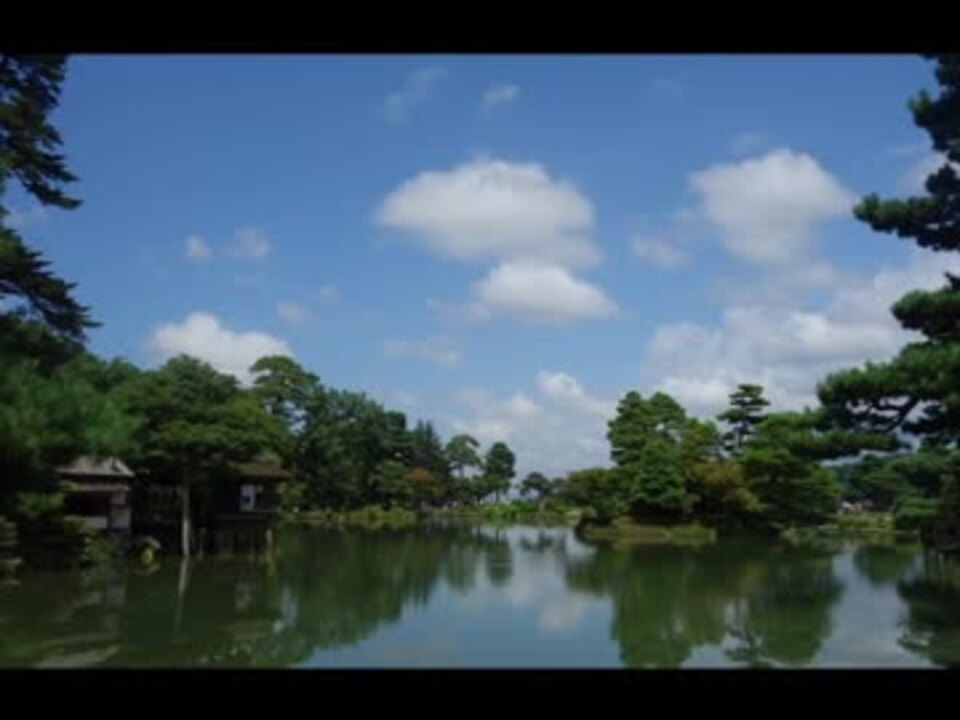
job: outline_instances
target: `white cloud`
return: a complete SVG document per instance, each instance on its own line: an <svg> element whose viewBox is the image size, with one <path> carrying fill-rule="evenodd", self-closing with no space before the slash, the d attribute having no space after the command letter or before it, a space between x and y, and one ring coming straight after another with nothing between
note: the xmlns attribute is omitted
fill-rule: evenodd
<svg viewBox="0 0 960 720"><path fill-rule="evenodd" d="M848 276L826 261L812 259L786 267L777 267L774 272L753 273L747 282L744 278L726 278L714 283L720 300L730 305L746 305L758 303L769 305L796 306L799 298L809 291L829 291L848 281Z"/></svg>
<svg viewBox="0 0 960 720"><path fill-rule="evenodd" d="M507 105L515 102L519 99L521 90L519 86L515 84L498 84L492 86L485 91L482 100L483 107L488 110Z"/></svg>
<svg viewBox="0 0 960 720"><path fill-rule="evenodd" d="M185 256L189 259L195 262L201 262L209 260L212 256L212 250L202 237L195 235L191 235L186 238L185 245Z"/></svg>
<svg viewBox="0 0 960 720"><path fill-rule="evenodd" d="M594 414L608 419L612 416L615 409L615 403L597 399L589 395L574 377L562 372L540 371L537 376L537 383L541 394L563 407L570 408L585 414Z"/></svg>
<svg viewBox="0 0 960 720"><path fill-rule="evenodd" d="M255 260L262 260L271 252L272 246L263 231L255 228L247 228L236 231L232 244L229 250L229 254L238 259Z"/></svg>
<svg viewBox="0 0 960 720"><path fill-rule="evenodd" d="M50 215L45 207L39 204L35 204L23 210L13 206L7 208L7 214L3 219L3 224L12 229L20 231L46 223L49 219Z"/></svg>
<svg viewBox="0 0 960 720"><path fill-rule="evenodd" d="M277 315L286 322L294 325L303 323L309 319L310 315L306 308L296 302L288 300L282 300L277 303L276 308Z"/></svg>
<svg viewBox="0 0 960 720"><path fill-rule="evenodd" d="M216 316L203 312L193 312L181 323L171 323L158 327L153 333L148 343L148 350L159 363L180 354L186 354L208 362L219 371L233 375L246 385L253 381L249 369L258 358L269 355L280 355L293 356L290 348L286 342L267 334L258 332L238 332L225 327Z"/></svg>
<svg viewBox="0 0 960 720"><path fill-rule="evenodd" d="M410 233L423 245L438 255L469 261L500 263L472 285L473 301L464 308L432 298L427 305L451 319L480 320L504 314L526 322L559 324L576 319L609 315L618 309L600 288L574 276L570 269L598 264L601 258L598 246L591 238L595 220L592 202L568 181L555 179L540 165L479 158L446 171L426 171L407 181L384 198L375 219L382 226Z"/></svg>
<svg viewBox="0 0 960 720"><path fill-rule="evenodd" d="M673 377L667 377L658 387L657 389L670 395L685 408L693 409L708 408L712 409L725 407L730 393L736 387L728 382L714 378L704 380L695 378Z"/></svg>
<svg viewBox="0 0 960 720"><path fill-rule="evenodd" d="M689 260L689 256L673 244L657 238L647 238L638 236L631 241L631 248L635 256L643 262L663 269L676 269L687 264Z"/></svg>
<svg viewBox="0 0 960 720"><path fill-rule="evenodd" d="M933 151L925 151L914 159L910 166L900 178L900 186L906 191L913 193L925 193L925 184L928 177L935 172L939 170L948 162L945 154Z"/></svg>
<svg viewBox="0 0 960 720"><path fill-rule="evenodd" d="M741 155L750 155L761 152L767 149L771 143L769 138L765 134L754 132L743 132L735 136L731 144L731 149L734 154Z"/></svg>
<svg viewBox="0 0 960 720"><path fill-rule="evenodd" d="M392 340L384 342L384 352L389 357L416 357L440 365L452 366L459 363L462 359L462 353L453 341L448 338L440 337L430 337L425 340L419 341Z"/></svg>
<svg viewBox="0 0 960 720"><path fill-rule="evenodd" d="M902 267L881 270L869 275L847 275L839 277L826 304L818 311L802 310L784 303L770 303L757 296L750 302L728 306L717 328L684 322L658 326L649 345L644 368L650 384L671 394L693 411L712 415L726 404L726 395L741 381L763 384L776 409L796 409L816 404L815 386L830 372L870 360L881 361L892 357L910 337L890 314L889 307L907 291L919 288L935 288L943 285L945 269L960 270L960 262L928 251L914 250Z"/></svg>
<svg viewBox="0 0 960 720"><path fill-rule="evenodd" d="M376 216L377 222L382 226L411 233L426 247L439 255L463 260L494 261L525 259L549 260L568 266L595 265L600 259L599 249L590 237L594 224L594 210L591 201L569 182L555 179L540 165L508 162L500 160L479 159L445 171L426 171L408 180L385 198Z"/></svg>
<svg viewBox="0 0 960 720"><path fill-rule="evenodd" d="M523 262L509 262L497 266L482 280L473 284L476 311L491 315L504 314L524 322L550 324L561 324L580 319L608 316L617 312L617 306L600 288L578 279L562 266Z"/></svg>
<svg viewBox="0 0 960 720"><path fill-rule="evenodd" d="M854 194L826 171L809 155L778 148L761 157L748 159L737 163L716 165L690 175L690 185L700 196L704 216L716 226L728 251L745 260L759 264L785 264L805 259L816 240L815 228L820 222L849 214L856 199Z"/></svg>
<svg viewBox="0 0 960 720"><path fill-rule="evenodd" d="M485 448L497 441L507 442L517 457L517 478L521 478L529 471L540 471L552 477L576 469L608 463L609 451L605 436L607 423L615 409L615 401L597 397L588 392L573 376L563 372L543 370L536 377L536 398L520 391L502 399L481 390L461 391L456 398L467 410L467 416L454 417L452 423L455 432L467 432L477 438Z"/></svg>
<svg viewBox="0 0 960 720"><path fill-rule="evenodd" d="M438 67L427 67L416 70L408 75L401 88L389 94L384 100L383 108L386 119L393 124L399 124L405 121L414 107L427 99L434 87L449 75L445 69Z"/></svg>

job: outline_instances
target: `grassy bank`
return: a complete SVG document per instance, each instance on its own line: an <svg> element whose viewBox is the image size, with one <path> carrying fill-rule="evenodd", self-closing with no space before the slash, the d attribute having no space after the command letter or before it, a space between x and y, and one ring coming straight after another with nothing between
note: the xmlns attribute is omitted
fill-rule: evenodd
<svg viewBox="0 0 960 720"><path fill-rule="evenodd" d="M295 513L287 513L282 517L286 523L325 527L352 527L370 529L411 527L418 522L418 515L413 511L401 508L391 508L387 509L377 506L369 506L351 511L317 510Z"/></svg>
<svg viewBox="0 0 960 720"><path fill-rule="evenodd" d="M535 503L520 501L484 505L430 509L426 514L429 518L476 522L499 523L511 523L515 522L560 525L572 525L577 523L581 516L580 511L561 508L539 508Z"/></svg>
<svg viewBox="0 0 960 720"><path fill-rule="evenodd" d="M580 522L576 531L582 539L592 542L613 542L617 544L700 544L715 542L717 536L716 530L698 524L676 525L652 525L639 523L630 518L618 518L604 525L589 521Z"/></svg>
<svg viewBox="0 0 960 720"><path fill-rule="evenodd" d="M889 513L862 513L862 514L837 515L834 522L818 526L802 528L787 528L780 533L782 538L789 541L803 541L808 539L825 538L878 539L888 538L907 539L915 539L919 537L917 530L898 529L895 524L893 515Z"/></svg>

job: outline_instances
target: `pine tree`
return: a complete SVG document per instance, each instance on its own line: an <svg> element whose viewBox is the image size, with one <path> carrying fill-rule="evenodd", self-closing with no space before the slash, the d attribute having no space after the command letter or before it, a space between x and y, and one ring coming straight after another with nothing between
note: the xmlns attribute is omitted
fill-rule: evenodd
<svg viewBox="0 0 960 720"><path fill-rule="evenodd" d="M892 307L893 314L904 328L920 333L924 339L908 344L891 362L873 363L833 374L818 387L819 395L832 421L839 426L886 432L902 431L919 437L925 449L940 448L955 450L960 439L960 277L946 273L946 284L938 290L909 292ZM923 195L903 199L882 199L871 193L855 209L856 217L878 231L911 240L921 247L941 252L960 250L960 62L960 55L934 56L940 93L935 97L924 91L909 103L916 124L928 133L933 149L944 157L942 166L927 178Z"/></svg>
<svg viewBox="0 0 960 720"><path fill-rule="evenodd" d="M765 416L763 410L770 402L763 397L763 389L760 385L740 384L737 390L730 395L730 408L716 417L726 423L730 429L723 435L724 447L728 452L737 453L752 435L755 427Z"/></svg>
<svg viewBox="0 0 960 720"><path fill-rule="evenodd" d="M10 179L14 179L42 205L68 209L76 208L80 201L64 193L63 186L77 179L67 168L60 150L62 143L59 133L49 122L48 117L58 104L61 85L65 75L66 58L61 56L29 58L0 54L0 301L17 303L5 315L39 322L63 339L78 343L83 342L85 329L97 326L89 317L89 309L79 304L72 296L74 285L63 280L50 271L41 254L27 246L19 232L8 223L9 210L1 202Z"/></svg>

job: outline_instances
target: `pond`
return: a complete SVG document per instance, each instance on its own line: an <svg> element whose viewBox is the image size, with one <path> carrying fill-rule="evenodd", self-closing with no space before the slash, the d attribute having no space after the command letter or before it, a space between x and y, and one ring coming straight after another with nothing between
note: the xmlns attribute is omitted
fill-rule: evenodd
<svg viewBox="0 0 960 720"><path fill-rule="evenodd" d="M528 526L426 526L411 530L355 531L284 528L269 555L204 558L185 562L170 556L150 570L128 566L82 572L24 573L17 585L0 588L0 666L13 667L860 667L931 667L960 665L960 582L957 567L908 543L836 541L800 546L761 540L726 540L700 547L653 545L626 547L583 544L570 529Z"/></svg>

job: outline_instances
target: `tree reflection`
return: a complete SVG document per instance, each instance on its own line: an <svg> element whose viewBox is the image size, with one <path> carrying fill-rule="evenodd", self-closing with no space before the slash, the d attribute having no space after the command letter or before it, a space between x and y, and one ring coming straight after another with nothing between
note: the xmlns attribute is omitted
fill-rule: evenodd
<svg viewBox="0 0 960 720"><path fill-rule="evenodd" d="M462 591L472 586L481 567L485 568L492 584L508 583L513 568L511 543L504 532L465 527L440 527L405 531L368 532L293 530L280 534L274 554L257 559L210 557L192 562L187 573L171 558L153 573L121 575L98 584L71 577L29 578L0 598L0 665L31 666L40 664L171 667L194 666L262 667L301 665L317 651L356 644L384 625L398 621L407 607L426 604L441 580ZM105 600L113 587L113 603Z"/></svg>
<svg viewBox="0 0 960 720"><path fill-rule="evenodd" d="M900 639L903 646L929 659L938 666L960 667L960 563L954 558L948 558L932 552L924 557L922 569L917 576L898 583L898 592L907 604L908 610L905 635Z"/></svg>
<svg viewBox="0 0 960 720"><path fill-rule="evenodd" d="M874 543L863 545L857 548L853 557L854 566L870 583L876 586L894 585L908 574L915 564L918 548L915 544L906 544L891 542L884 543Z"/></svg>
<svg viewBox="0 0 960 720"><path fill-rule="evenodd" d="M689 661L697 647L719 646L732 639L737 645L726 653L733 661L757 667L776 663L804 664L812 660L830 630L831 611L842 594L842 586L833 574L831 557L797 549L728 544L694 549L676 546L642 546L624 550L602 545L590 558L571 564L567 580L573 589L611 597L613 604L612 637L618 642L622 662L633 667L677 667Z"/></svg>

